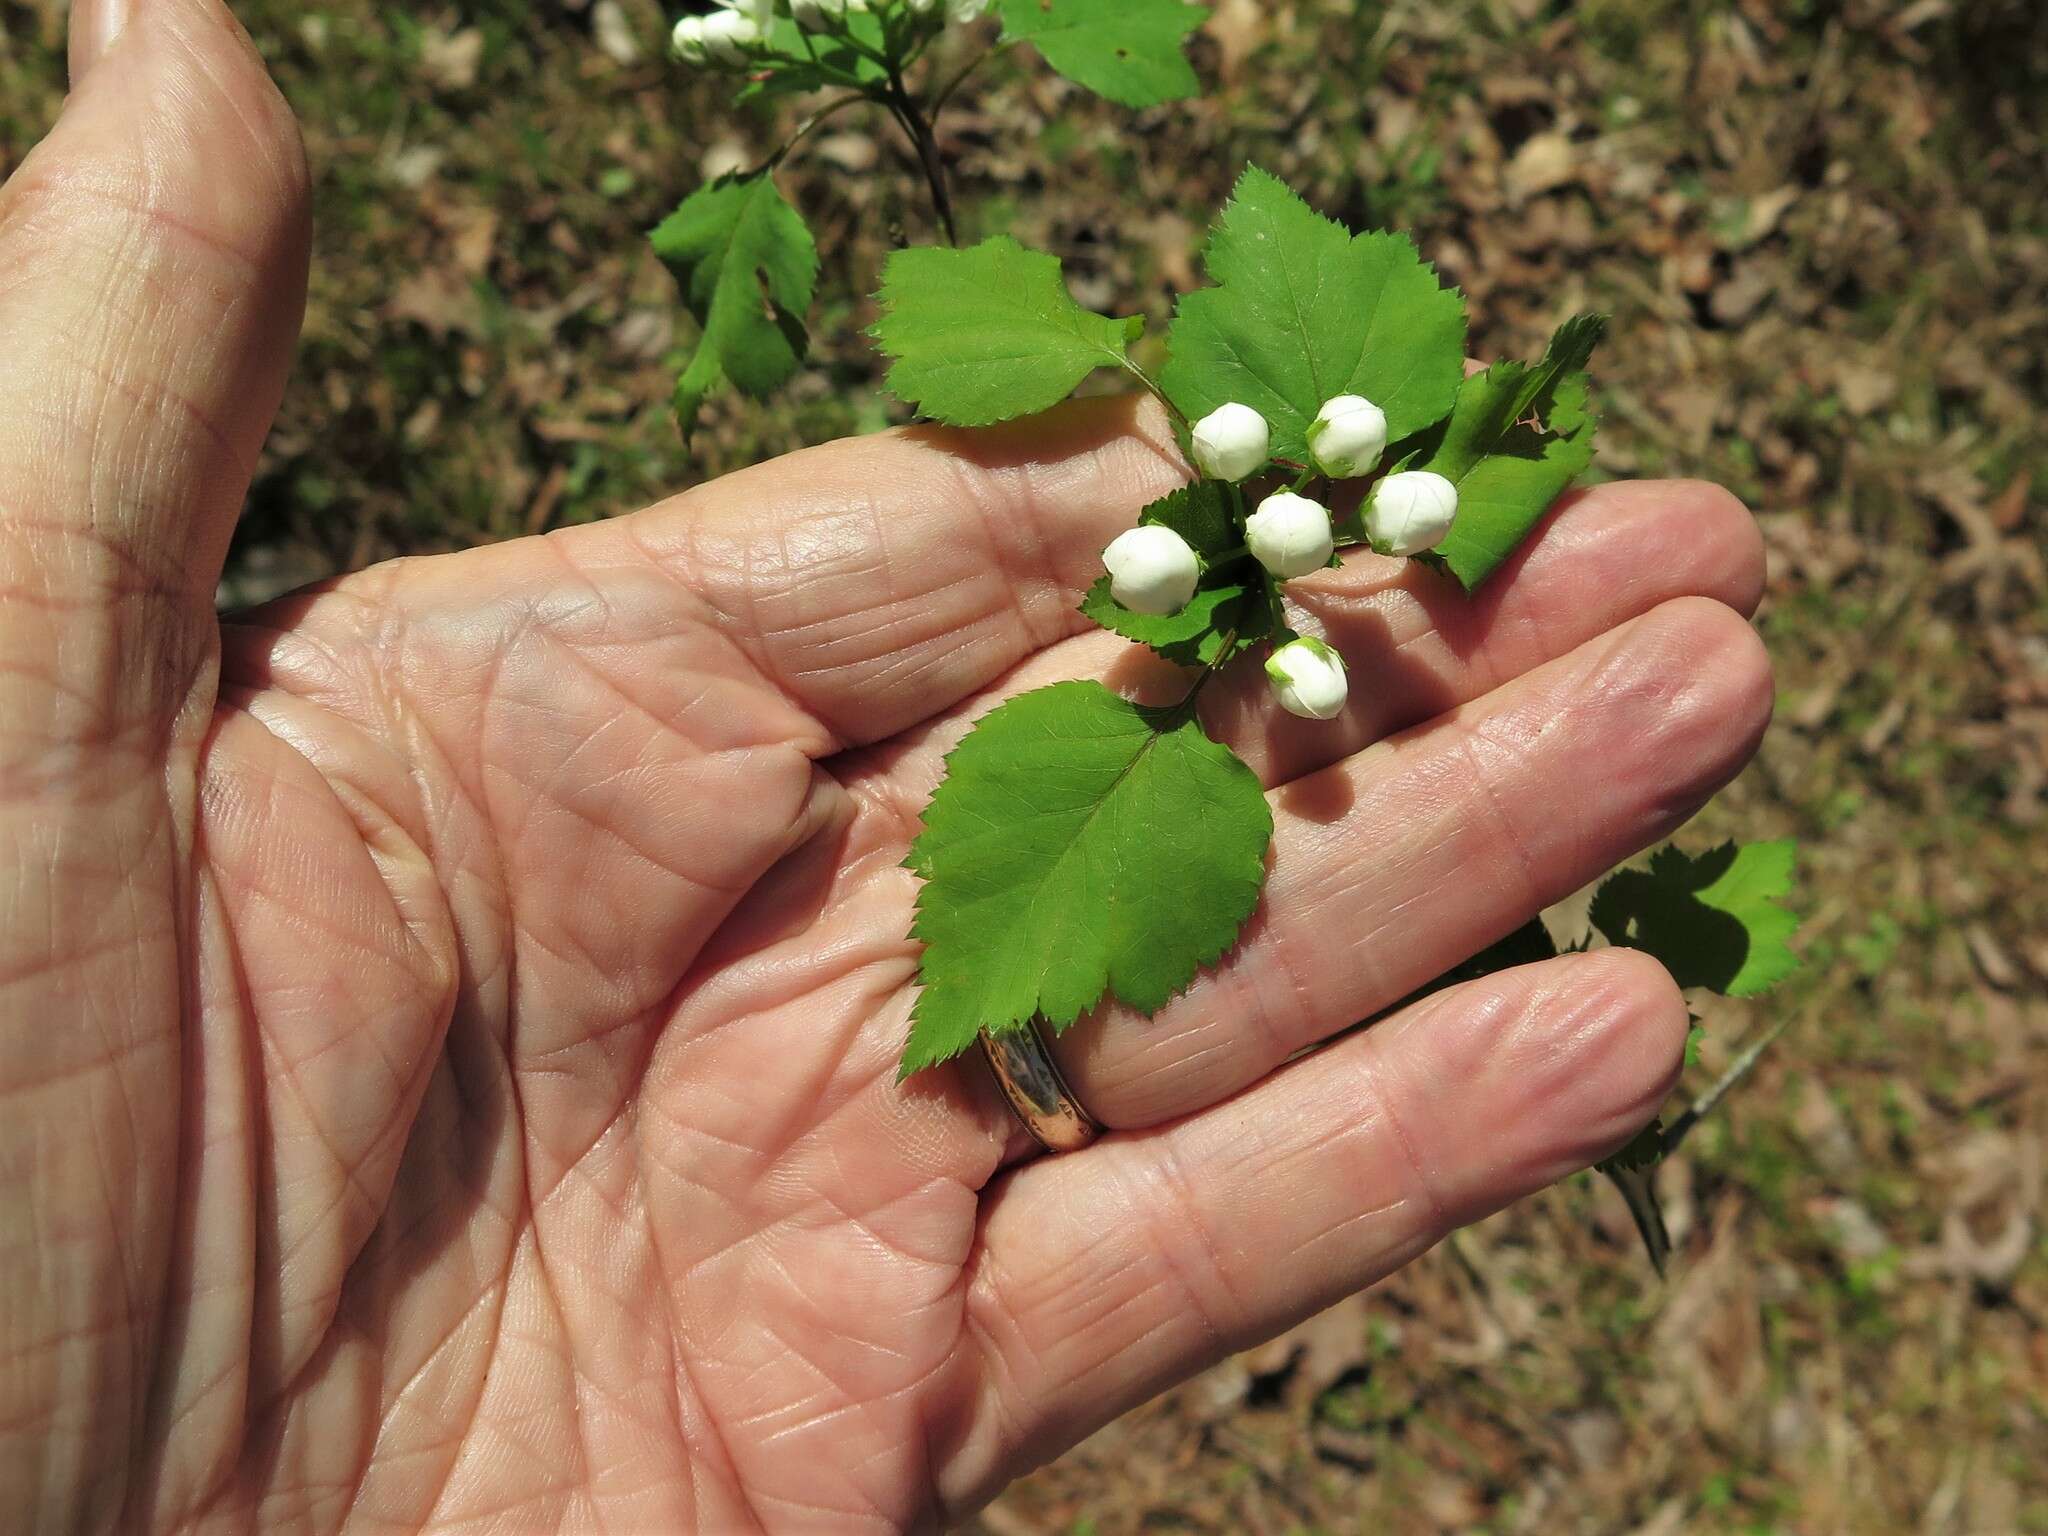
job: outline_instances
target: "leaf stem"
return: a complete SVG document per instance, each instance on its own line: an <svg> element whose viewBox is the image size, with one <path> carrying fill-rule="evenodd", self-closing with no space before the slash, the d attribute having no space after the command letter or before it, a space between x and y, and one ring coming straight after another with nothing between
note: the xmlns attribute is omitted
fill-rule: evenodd
<svg viewBox="0 0 2048 1536"><path fill-rule="evenodd" d="M1245 525L1248 516L1241 486L1236 482L1226 482L1235 524L1241 528Z"/></svg>
<svg viewBox="0 0 2048 1536"><path fill-rule="evenodd" d="M1702 1094L1665 1129L1662 1138L1663 1154L1669 1156L1688 1135L1754 1067L1768 1048L1785 1030L1791 1022L1789 1018L1781 1018L1742 1050L1719 1080Z"/></svg>
<svg viewBox="0 0 2048 1536"><path fill-rule="evenodd" d="M790 137L749 175L758 175L775 169L821 125L848 107L871 102L871 98L865 91L840 97L820 108L799 126Z"/></svg>
<svg viewBox="0 0 2048 1536"><path fill-rule="evenodd" d="M1190 424L1186 416L1167 395L1158 383L1135 362L1126 356L1123 361L1123 367L1160 403L1182 430L1190 430Z"/></svg>
<svg viewBox="0 0 2048 1536"><path fill-rule="evenodd" d="M1209 681L1232 657L1240 626L1234 626L1225 634L1216 659L1204 665L1191 684L1188 691L1171 712L1178 718L1193 718L1199 694Z"/></svg>

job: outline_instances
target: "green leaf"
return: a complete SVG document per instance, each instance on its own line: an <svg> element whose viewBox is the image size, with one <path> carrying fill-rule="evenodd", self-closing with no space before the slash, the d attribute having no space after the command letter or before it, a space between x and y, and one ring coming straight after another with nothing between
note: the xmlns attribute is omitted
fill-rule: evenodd
<svg viewBox="0 0 2048 1536"><path fill-rule="evenodd" d="M1207 9L1178 0L999 0L1006 40L1030 40L1054 71L1098 94L1129 107L1140 108L1197 95L1201 87L1183 52L1184 39L1207 19Z"/></svg>
<svg viewBox="0 0 2048 1536"><path fill-rule="evenodd" d="M704 398L725 379L757 399L785 383L799 364L806 345L802 317L812 301L818 269L816 246L800 214L784 200L768 175L722 177L695 192L650 234L656 253L676 273L686 305L702 329L698 349L676 385L675 410L687 438Z"/></svg>
<svg viewBox="0 0 2048 1536"><path fill-rule="evenodd" d="M1501 565L1570 483L1591 463L1595 422L1587 410L1584 366L1605 328L1606 317L1583 313L1560 327L1539 363L1501 362L1463 382L1450 418L1405 458L1402 468L1431 470L1451 480L1459 489L1459 515L1435 556L1470 590Z"/></svg>
<svg viewBox="0 0 2048 1536"><path fill-rule="evenodd" d="M1653 1118L1629 1143L1596 1166L1602 1171L1611 1173L1625 1170L1639 1170L1653 1168L1665 1157L1665 1134L1661 1119Z"/></svg>
<svg viewBox="0 0 2048 1536"><path fill-rule="evenodd" d="M1170 662L1187 667L1207 667L1227 658L1223 650L1227 642L1233 657L1271 631L1263 587L1230 582L1198 591L1188 605L1175 614L1162 616L1140 614L1119 605L1111 595L1107 575L1090 587L1079 610L1101 627L1145 645Z"/></svg>
<svg viewBox="0 0 2048 1536"><path fill-rule="evenodd" d="M1390 439L1397 441L1439 421L1451 408L1462 378L1465 329L1464 304L1455 290L1444 289L1404 235L1380 232L1356 235L1316 213L1278 179L1255 167L1246 170L1210 237L1205 262L1217 285L1182 297L1169 338L1171 356L1160 378L1164 390L1192 421L1233 399L1261 411L1272 427L1275 457L1307 462L1306 431L1325 401L1342 393L1364 395L1386 412Z"/></svg>
<svg viewBox="0 0 2048 1536"><path fill-rule="evenodd" d="M1078 680L1027 693L996 708L955 749L907 863L924 878L912 936L922 942L921 983L903 1063L905 1075L969 1049L979 1029L1019 1029L1037 1014L1063 1028L1110 993L1149 1015L1229 948L1257 902L1273 821L1254 773L1182 711L1147 709L1127 702L1098 683Z"/></svg>
<svg viewBox="0 0 2048 1536"><path fill-rule="evenodd" d="M1142 509L1138 522L1169 527L1182 536L1205 561L1215 561L1227 551L1244 545L1244 535L1234 520L1229 489L1216 481L1198 481L1182 487Z"/></svg>
<svg viewBox="0 0 2048 1536"><path fill-rule="evenodd" d="M1799 960L1788 944L1800 920L1780 904L1792 889L1796 846L1786 840L1737 846L1732 841L1694 858L1672 847L1659 850L1646 870L1621 870L1600 887L1591 904L1591 921L1610 942L1643 950L1663 963L1682 987L1702 987L1733 997L1750 997L1768 990L1797 970Z"/></svg>
<svg viewBox="0 0 2048 1536"><path fill-rule="evenodd" d="M1125 365L1127 345L1143 332L1143 319L1116 320L1084 310L1070 297L1055 257L1026 249L1008 237L997 237L971 248L917 247L897 251L888 259L879 296L884 314L871 333L894 362L886 381L896 394L939 421L958 426L984 425L1036 413L1058 403L1095 368Z"/></svg>

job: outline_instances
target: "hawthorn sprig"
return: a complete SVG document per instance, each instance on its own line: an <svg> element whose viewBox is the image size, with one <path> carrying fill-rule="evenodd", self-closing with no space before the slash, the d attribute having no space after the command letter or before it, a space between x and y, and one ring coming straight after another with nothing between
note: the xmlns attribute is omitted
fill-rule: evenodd
<svg viewBox="0 0 2048 1536"><path fill-rule="evenodd" d="M1212 229L1205 257L1215 285L1180 296L1157 370L1140 363L1145 322L1091 313L1074 302L1055 259L1001 237L969 248L898 251L885 267L875 338L890 357L889 387L933 421L969 427L1035 414L1058 402L1096 371L1113 369L1162 396L1198 478L1145 510L1103 550L1104 574L1080 604L1085 616L1192 672L1183 700L1164 712L1139 709L1097 683L1064 684L1017 698L990 712L952 757L912 857L923 880L914 934L924 948L906 1070L962 1052L980 1032L1067 1025L1109 996L1149 1013L1232 946L1262 887L1272 818L1256 776L1228 748L1204 735L1193 705L1210 678L1261 651L1273 700L1291 715L1328 721L1346 707L1348 663L1323 637L1296 631L1284 590L1356 547L1429 562L1469 589L1490 576L1591 458L1593 426L1584 366L1601 329L1598 316L1568 320L1537 364L1504 364L1466 378L1464 306L1404 236L1353 232L1318 214L1274 176L1247 169ZM1335 485L1364 485L1356 518L1332 514Z"/></svg>
<svg viewBox="0 0 2048 1536"><path fill-rule="evenodd" d="M818 127L848 111L868 109L895 123L911 152L946 244L958 244L959 226L939 118L964 81L992 59L1025 43L1067 80L1129 107L1146 107L1196 94L1199 84L1182 51L1185 38L1207 17L1204 7L1177 0L718 0L714 11L677 20L669 40L672 56L683 68L732 80L737 104L769 107L802 97L810 107L760 165L699 187L651 235L657 252L676 274L700 337L677 382L674 408L687 438L708 395L727 384L758 399L784 385L800 365L808 343L803 323L815 296L819 254L803 216L775 184L776 173Z"/></svg>

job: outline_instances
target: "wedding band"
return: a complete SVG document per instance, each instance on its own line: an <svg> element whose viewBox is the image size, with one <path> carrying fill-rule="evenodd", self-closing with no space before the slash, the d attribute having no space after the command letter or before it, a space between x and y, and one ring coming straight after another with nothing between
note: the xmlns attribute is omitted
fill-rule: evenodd
<svg viewBox="0 0 2048 1536"><path fill-rule="evenodd" d="M979 1036L982 1049L1009 1105L1026 1130L1042 1146L1053 1153L1079 1151L1100 1137L1102 1128L1081 1105L1061 1078L1035 1018L1020 1029L996 1035L984 1029Z"/></svg>

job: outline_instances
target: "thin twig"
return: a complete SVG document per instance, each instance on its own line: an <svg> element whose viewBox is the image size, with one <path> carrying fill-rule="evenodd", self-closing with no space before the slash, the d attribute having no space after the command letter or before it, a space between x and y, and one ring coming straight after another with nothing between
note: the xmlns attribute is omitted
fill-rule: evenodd
<svg viewBox="0 0 2048 1536"><path fill-rule="evenodd" d="M751 174L756 175L773 169L778 166L821 125L848 107L871 102L872 98L865 93L857 93L838 98L818 110L809 118L772 154Z"/></svg>
<svg viewBox="0 0 2048 1536"><path fill-rule="evenodd" d="M1137 363L1126 356L1122 365L1166 410L1184 431L1190 429L1190 423L1185 415L1166 394L1159 384L1148 375Z"/></svg>
<svg viewBox="0 0 2048 1536"><path fill-rule="evenodd" d="M1662 1138L1662 1152L1668 1157L1682 1141L1754 1067L1767 1049L1789 1026L1790 1018L1782 1018L1740 1052L1725 1073L1667 1127Z"/></svg>
<svg viewBox="0 0 2048 1536"><path fill-rule="evenodd" d="M955 246L959 243L951 196L943 160L931 128L918 105L905 86L898 70L891 65L888 90L891 108L913 145L949 244Z"/></svg>

